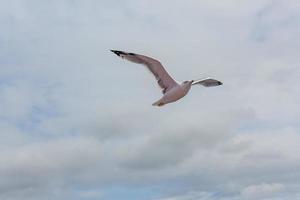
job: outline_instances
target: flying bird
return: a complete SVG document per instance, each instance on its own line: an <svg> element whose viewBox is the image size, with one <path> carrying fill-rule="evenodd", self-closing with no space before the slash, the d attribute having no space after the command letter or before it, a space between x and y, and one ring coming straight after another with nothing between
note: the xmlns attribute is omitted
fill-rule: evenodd
<svg viewBox="0 0 300 200"><path fill-rule="evenodd" d="M116 50L110 50L118 56L134 63L141 64L145 65L155 77L159 85L162 89L163 96L157 101L152 104L154 106L162 106L166 104L174 102L180 99L186 95L189 91L192 85L200 84L201 85L207 87L217 86L222 85L222 82L211 78L207 78L199 80L195 80L185 81L180 84L175 81L168 73L163 66L158 60L151 58L147 56Z"/></svg>

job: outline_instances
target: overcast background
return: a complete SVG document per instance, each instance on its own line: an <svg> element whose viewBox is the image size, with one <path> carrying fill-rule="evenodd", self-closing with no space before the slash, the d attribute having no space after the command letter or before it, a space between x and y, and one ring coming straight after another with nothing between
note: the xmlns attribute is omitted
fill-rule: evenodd
<svg viewBox="0 0 300 200"><path fill-rule="evenodd" d="M299 107L300 43L300 2L296 0L185 0L106 0L62 0L50 1L28 0L0 0L0 200L212 200L300 200L300 111ZM112 54L108 49L116 49L149 55L160 60L178 81L214 77L224 82L224 86L212 88L193 87L189 95L178 102L161 108L150 106L162 95L154 79L144 67L124 61Z"/></svg>

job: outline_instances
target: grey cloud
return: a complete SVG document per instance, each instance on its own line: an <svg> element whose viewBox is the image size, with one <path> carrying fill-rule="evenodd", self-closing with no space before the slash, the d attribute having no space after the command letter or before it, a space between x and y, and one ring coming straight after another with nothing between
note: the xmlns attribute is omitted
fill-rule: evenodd
<svg viewBox="0 0 300 200"><path fill-rule="evenodd" d="M176 119L173 120L169 115L170 120L165 127L174 127L160 130L157 133L153 132L149 132L149 134L140 146L138 150L134 152L131 159L127 160L125 164L136 170L143 169L152 169L168 167L173 167L183 162L195 153L195 151L201 149L205 151L206 150L214 149L219 143L230 139L231 137L230 129L220 121L212 120L213 116L204 116L199 113L197 117L200 122L204 117L208 125L210 120L215 123L211 128L195 124L190 124L189 128L178 125L174 126ZM191 116L188 116L182 113L184 118L187 117L182 122L191 120Z"/></svg>
<svg viewBox="0 0 300 200"><path fill-rule="evenodd" d="M0 197L10 200L25 199L83 199L90 194L79 189L116 185L132 185L137 188L157 186L152 190L170 199L240 199L240 194L263 183L270 184L276 183L284 185L284 190L277 191L286 199L298 196L299 140L298 134L299 102L298 81L299 45L297 41L299 25L297 12L300 5L291 1L229 1L225 2L209 1L152 1L133 1L62 1L58 2L22 1L2 2L0 10L0 37L1 89L0 94L1 164ZM161 60L173 76L180 80L213 76L224 81L222 88L209 89L195 87L187 97L178 103L159 109L151 108L151 103L161 95L153 79L143 67L118 60L108 52L109 48L118 48L151 55ZM266 40L260 44L252 38L256 31L261 31ZM165 186L168 182L184 185L182 190L172 186L168 188L171 194L167 194ZM265 32L260 26L272 27Z"/></svg>

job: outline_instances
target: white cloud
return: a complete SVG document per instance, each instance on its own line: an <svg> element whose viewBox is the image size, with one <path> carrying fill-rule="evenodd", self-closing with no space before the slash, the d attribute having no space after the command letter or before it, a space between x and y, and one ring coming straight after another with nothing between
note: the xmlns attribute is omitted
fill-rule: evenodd
<svg viewBox="0 0 300 200"><path fill-rule="evenodd" d="M272 184L265 183L261 183L263 184L253 185L249 186L243 189L241 192L242 197L246 199L263 199L272 197L276 197L276 195L284 190L284 185L283 185L279 183L270 183Z"/></svg>
<svg viewBox="0 0 300 200"><path fill-rule="evenodd" d="M300 160L299 155L299 103L298 81L299 45L297 38L299 34L298 3L291 1L189 1L116 1L111 2L101 1L72 1L50 2L29 1L25 3L20 1L11 1L1 4L0 25L1 29L0 38L1 69L0 78L0 150L0 197L10 200L23 199L72 199L105 195L105 188L99 194L96 188L114 185L151 188L155 193L168 199L236 199L261 193L265 195L281 194L288 191L283 198L287 199L298 194ZM143 67L119 60L109 52L109 48L118 48L151 55L160 59L171 73L179 80L212 76L224 81L223 87L208 89L196 87L181 102L159 109L151 107L151 103L161 95L153 79Z"/></svg>
<svg viewBox="0 0 300 200"><path fill-rule="evenodd" d="M160 199L158 200L209 200L214 199L213 196L215 195L205 192L199 192L191 191L193 192L189 192L185 194L181 195L174 196Z"/></svg>

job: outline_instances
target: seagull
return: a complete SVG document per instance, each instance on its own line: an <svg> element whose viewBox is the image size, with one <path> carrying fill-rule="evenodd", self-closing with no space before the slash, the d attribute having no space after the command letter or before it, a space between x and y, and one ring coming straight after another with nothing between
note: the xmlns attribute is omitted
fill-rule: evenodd
<svg viewBox="0 0 300 200"><path fill-rule="evenodd" d="M158 100L151 105L156 106L163 106L169 103L175 102L185 96L189 91L192 85L199 84L206 87L210 87L222 85L222 82L211 78L207 78L199 80L195 80L185 81L180 84L173 79L168 73L163 66L159 61L153 58L143 55L116 50L110 50L115 54L123 59L125 59L134 63L141 64L145 65L149 70L155 77L159 86L162 88L162 92L163 96Z"/></svg>

